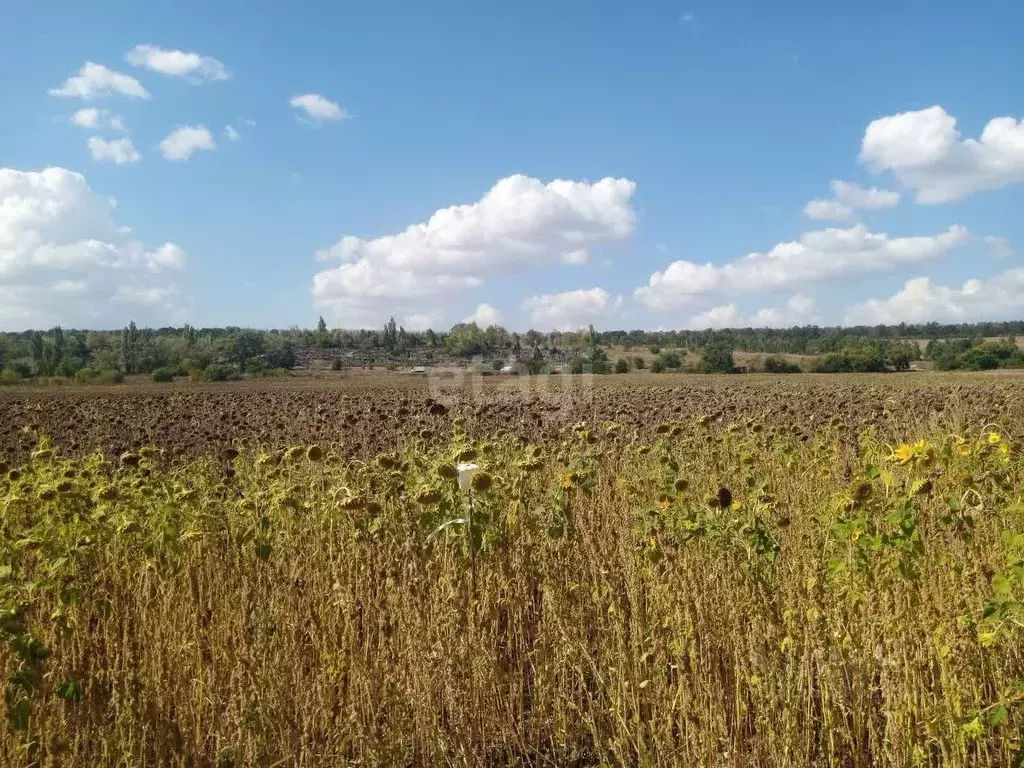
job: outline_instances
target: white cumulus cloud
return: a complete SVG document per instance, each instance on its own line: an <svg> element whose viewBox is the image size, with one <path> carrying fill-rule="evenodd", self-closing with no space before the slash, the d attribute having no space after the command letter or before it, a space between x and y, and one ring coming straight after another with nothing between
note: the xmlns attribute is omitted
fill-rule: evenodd
<svg viewBox="0 0 1024 768"><path fill-rule="evenodd" d="M532 326L546 330L575 330L596 322L606 321L618 313L622 306L623 300L621 296L613 296L602 288L597 287L589 289L580 289L558 293L534 295L522 301L522 308L530 312Z"/></svg>
<svg viewBox="0 0 1024 768"><path fill-rule="evenodd" d="M83 175L59 167L30 172L0 167L0 327L12 329L47 327L57 324L74 327L118 327L132 317L156 324L176 320L181 304L172 276L184 268L187 260L183 249L172 243L148 250L129 229L113 220L114 202L92 191ZM135 306L131 312L122 304L130 299Z"/></svg>
<svg viewBox="0 0 1024 768"><path fill-rule="evenodd" d="M740 311L734 303L716 306L706 311L692 316L684 324L686 328L696 330L734 328L757 328L761 327L784 328L814 324L820 321L814 301L809 297L798 294L791 297L783 307L764 308L751 315L746 315Z"/></svg>
<svg viewBox="0 0 1024 768"><path fill-rule="evenodd" d="M882 324L940 322L954 323L1018 319L1024 311L1024 268L1014 268L987 280L971 279L956 287L936 285L928 277L918 277L907 281L901 290L889 298L869 300L851 307L845 312L844 323L848 325L873 325Z"/></svg>
<svg viewBox="0 0 1024 768"><path fill-rule="evenodd" d="M196 150L212 150L216 148L211 132L204 126L183 126L176 129L159 143L159 148L164 158L170 161L187 161Z"/></svg>
<svg viewBox="0 0 1024 768"><path fill-rule="evenodd" d="M409 330L419 332L434 328L440 327L443 316L442 312L427 312L417 313L415 312L401 316L402 321L401 326Z"/></svg>
<svg viewBox="0 0 1024 768"><path fill-rule="evenodd" d="M477 307L473 314L466 318L463 322L470 323L475 323L482 328L485 328L494 325L500 325L502 321L502 317L499 311L491 305L484 303L480 303Z"/></svg>
<svg viewBox="0 0 1024 768"><path fill-rule="evenodd" d="M899 192L874 187L866 188L853 183L837 180L833 180L830 185L836 200L855 209L874 210L889 208L898 205L900 198Z"/></svg>
<svg viewBox="0 0 1024 768"><path fill-rule="evenodd" d="M122 131L126 130L121 117L112 113L108 110L94 107L88 107L77 110L72 116L72 123L78 126L91 129L108 129Z"/></svg>
<svg viewBox="0 0 1024 768"><path fill-rule="evenodd" d="M414 224L399 233L368 240L348 235L316 255L322 261L337 259L343 263L319 273L313 279L314 302L334 314L340 324L363 323L374 327L382 314L387 318L389 302L401 302L396 311L427 311L443 305L449 293L478 287L488 276L563 263L584 261L593 247L627 238L635 227L635 215L630 202L636 186L631 180L606 178L594 183L560 180L547 183L518 174L500 180L477 202L440 209L425 222Z"/></svg>
<svg viewBox="0 0 1024 768"><path fill-rule="evenodd" d="M892 270L897 267L940 257L952 249L970 241L971 236L966 228L956 225L937 235L893 238L883 233L872 233L862 223L848 228L830 228L805 233L796 241L780 243L767 252L756 252L722 265L702 264L681 260L650 276L648 285L637 288L634 295L652 311L668 311L686 307L705 297L743 294L786 289L795 285L851 273Z"/></svg>
<svg viewBox="0 0 1024 768"><path fill-rule="evenodd" d="M347 118L348 114L336 103L319 94L311 93L293 96L288 103L293 108L301 110L305 113L307 119L315 121L337 121Z"/></svg>
<svg viewBox="0 0 1024 768"><path fill-rule="evenodd" d="M224 129L223 133L225 137L231 141L238 141L240 138L240 134L238 130L231 125L227 125Z"/></svg>
<svg viewBox="0 0 1024 768"><path fill-rule="evenodd" d="M140 161L140 156L130 139L124 138L109 140L94 136L88 139L88 145L93 159L97 161L110 161L116 164L130 164Z"/></svg>
<svg viewBox="0 0 1024 768"><path fill-rule="evenodd" d="M1018 121L1011 117L995 117L988 122L978 139L962 139L954 117L939 105L922 110L905 112L877 119L868 125L862 141L860 160L876 171L890 170L903 186L915 190L918 203L934 204L959 200L978 190L993 189L1024 181L1024 120Z"/></svg>
<svg viewBox="0 0 1024 768"><path fill-rule="evenodd" d="M838 221L853 219L855 215L854 209L835 200L822 199L816 199L808 202L804 207L803 212L806 217L816 220L831 220Z"/></svg>
<svg viewBox="0 0 1024 768"><path fill-rule="evenodd" d="M1006 237L990 235L982 239L992 255L997 258L1007 258L1013 255L1013 249L1010 242Z"/></svg>
<svg viewBox="0 0 1024 768"><path fill-rule="evenodd" d="M166 243L147 255L146 266L151 272L158 272L167 269L181 270L185 268L187 259L185 251L173 243Z"/></svg>
<svg viewBox="0 0 1024 768"><path fill-rule="evenodd" d="M114 71L102 65L87 61L76 75L71 76L60 87L49 90L49 94L58 97L71 97L89 100L118 94L131 98L150 99L151 95L136 79L128 75Z"/></svg>
<svg viewBox="0 0 1024 768"><path fill-rule="evenodd" d="M227 67L217 59L190 52L162 48L151 44L139 44L125 55L125 60L134 66L148 69L168 76L179 77L195 84L229 79L231 74Z"/></svg>
<svg viewBox="0 0 1024 768"><path fill-rule="evenodd" d="M830 185L833 195L832 199L816 199L807 203L804 208L804 214L809 218L819 220L847 220L855 217L857 210L875 210L893 207L899 204L900 196L898 192L881 189L877 187L865 188L855 184L839 180L833 180Z"/></svg>

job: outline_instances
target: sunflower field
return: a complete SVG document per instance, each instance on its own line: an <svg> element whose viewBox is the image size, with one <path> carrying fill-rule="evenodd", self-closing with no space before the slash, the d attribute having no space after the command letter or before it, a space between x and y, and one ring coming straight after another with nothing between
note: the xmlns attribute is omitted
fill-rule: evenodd
<svg viewBox="0 0 1024 768"><path fill-rule="evenodd" d="M0 764L15 766L178 766L509 765L592 766L1020 766L1024 728L1024 454L1008 428L994 424L964 428L940 417L913 439L895 441L868 425L853 438L838 417L808 430L718 413L665 419L645 431L613 421L552 426L534 441L501 429L483 437L449 414L445 438L418 429L393 450L352 459L341 441L268 448L241 440L217 451L185 456L151 444L123 452L65 453L38 434L28 455L0 465L0 660L5 679Z"/></svg>

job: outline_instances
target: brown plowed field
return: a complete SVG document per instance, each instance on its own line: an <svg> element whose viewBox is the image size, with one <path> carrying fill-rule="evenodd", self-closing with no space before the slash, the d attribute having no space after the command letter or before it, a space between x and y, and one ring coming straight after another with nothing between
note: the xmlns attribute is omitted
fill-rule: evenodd
<svg viewBox="0 0 1024 768"><path fill-rule="evenodd" d="M850 439L871 426L883 439L912 435L940 413L969 429L995 422L1010 434L1024 423L1024 377L1009 375L905 374L834 376L748 376L644 375L516 378L379 376L342 381L316 381L299 378L205 385L134 383L110 386L0 389L0 460L17 461L45 434L64 452L85 453L99 449L112 454L151 443L174 454L193 455L214 451L241 440L274 448L317 441L335 446L343 456L366 456L400 446L406 438L428 431L442 439L456 425L477 436L508 430L532 441L552 436L565 424L615 422L644 434L666 421L681 422L704 415L727 423L755 418L809 435L817 428L833 421L843 439Z"/></svg>

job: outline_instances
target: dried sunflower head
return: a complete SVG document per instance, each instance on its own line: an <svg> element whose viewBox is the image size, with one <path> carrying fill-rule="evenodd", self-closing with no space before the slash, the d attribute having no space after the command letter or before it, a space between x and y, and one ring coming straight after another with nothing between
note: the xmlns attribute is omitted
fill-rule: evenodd
<svg viewBox="0 0 1024 768"><path fill-rule="evenodd" d="M428 488L422 488L417 494L415 498L417 503L424 506L428 506L436 504L441 500L442 496L436 489Z"/></svg>
<svg viewBox="0 0 1024 768"><path fill-rule="evenodd" d="M733 502L733 497L732 493L728 488L723 486L718 489L716 496L719 507L723 509L729 508Z"/></svg>
<svg viewBox="0 0 1024 768"><path fill-rule="evenodd" d="M470 485L473 490L479 492L486 492L492 487L493 479L491 475L483 470L473 475Z"/></svg>

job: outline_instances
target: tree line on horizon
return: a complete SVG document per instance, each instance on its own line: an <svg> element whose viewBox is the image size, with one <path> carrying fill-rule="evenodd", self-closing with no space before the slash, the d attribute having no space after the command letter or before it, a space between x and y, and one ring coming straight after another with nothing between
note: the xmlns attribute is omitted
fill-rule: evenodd
<svg viewBox="0 0 1024 768"><path fill-rule="evenodd" d="M419 353L457 358L503 356L533 363L542 360L544 351L563 351L573 358L572 370L629 370L642 358L626 356L613 365L604 350L614 347L627 351L646 348L656 355L654 370L680 370L675 360L697 351L720 350L820 357L815 369L824 372L906 370L912 360L933 359L936 367L943 370L1024 367L1024 360L1012 337L1024 331L1024 321L960 324L911 324L845 327L802 326L783 329L761 328L653 331L635 330L596 331L592 325L580 331L515 332L498 325L481 327L474 323L458 323L446 331L405 329L392 318L379 329L330 329L322 316L315 327L262 330L232 326L208 328L183 327L139 328L133 321L117 332L60 328L0 333L0 383L11 383L24 378L60 376L84 381L117 379L142 372L166 380L180 374L215 381L242 375L267 376L295 367L299 350L358 350L393 360ZM799 369L774 356L768 372L791 372ZM916 342L929 340L923 351ZM984 340L1004 336L1003 342Z"/></svg>

